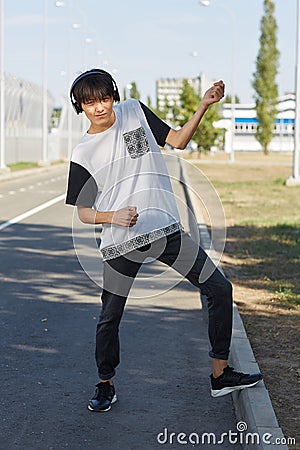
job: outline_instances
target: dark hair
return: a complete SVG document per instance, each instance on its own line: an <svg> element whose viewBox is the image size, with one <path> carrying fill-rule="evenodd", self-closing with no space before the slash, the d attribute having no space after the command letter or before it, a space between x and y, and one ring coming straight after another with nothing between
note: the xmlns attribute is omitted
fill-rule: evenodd
<svg viewBox="0 0 300 450"><path fill-rule="evenodd" d="M76 83L73 90L73 95L78 105L80 105L87 102L88 100L93 99L100 101L107 97L114 97L114 86L111 78L105 74L100 73L96 73L83 78Z"/></svg>

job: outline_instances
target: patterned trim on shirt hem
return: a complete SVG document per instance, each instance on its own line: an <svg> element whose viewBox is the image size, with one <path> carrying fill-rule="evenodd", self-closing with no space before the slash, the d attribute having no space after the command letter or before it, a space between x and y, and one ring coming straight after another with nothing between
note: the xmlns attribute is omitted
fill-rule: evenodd
<svg viewBox="0 0 300 450"><path fill-rule="evenodd" d="M103 248L101 251L104 260L114 259L136 249L153 242L161 238L165 237L178 231L184 229L180 223L174 223L170 225L161 229L155 230L151 232L135 237L123 243L113 246Z"/></svg>

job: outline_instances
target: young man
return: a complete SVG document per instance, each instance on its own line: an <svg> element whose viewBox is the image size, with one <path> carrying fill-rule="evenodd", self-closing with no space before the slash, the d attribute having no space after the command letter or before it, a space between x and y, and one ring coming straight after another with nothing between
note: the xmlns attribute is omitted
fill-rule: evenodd
<svg viewBox="0 0 300 450"><path fill-rule="evenodd" d="M95 353L99 379L94 397L89 401L88 408L92 411L108 411L117 398L112 380L119 361L119 325L130 288L144 260L150 256L172 267L194 284L208 298L210 353L213 363L211 378L211 393L213 397L222 396L233 391L253 386L262 379L262 375L239 373L227 365L232 329L232 285L213 264L206 254L182 228L166 165L159 147L167 144L178 149L184 149L193 136L204 114L211 104L218 102L224 95L224 83L220 81L215 83L204 95L194 116L179 130L172 129L139 101L132 99L116 104L120 99L116 84L110 74L100 69L93 69L78 76L73 83L70 93L71 101L77 114L84 112L90 123L89 129L73 151L71 159L66 203L76 206L81 221L90 224L102 224L101 247L104 263L103 277L102 308L97 328Z"/></svg>

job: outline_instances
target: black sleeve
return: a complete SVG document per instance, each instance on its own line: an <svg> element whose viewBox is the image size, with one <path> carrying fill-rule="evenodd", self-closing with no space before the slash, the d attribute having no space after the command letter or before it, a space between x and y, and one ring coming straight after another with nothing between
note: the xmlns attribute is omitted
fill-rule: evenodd
<svg viewBox="0 0 300 450"><path fill-rule="evenodd" d="M144 113L147 120L149 126L158 144L163 147L165 145L167 136L171 128L169 125L168 125L157 116L145 105L141 102L140 101L140 105Z"/></svg>
<svg viewBox="0 0 300 450"><path fill-rule="evenodd" d="M67 188L66 203L75 206L93 207L98 191L97 184L95 180L89 172L81 165L71 161L69 169L68 185Z"/></svg>

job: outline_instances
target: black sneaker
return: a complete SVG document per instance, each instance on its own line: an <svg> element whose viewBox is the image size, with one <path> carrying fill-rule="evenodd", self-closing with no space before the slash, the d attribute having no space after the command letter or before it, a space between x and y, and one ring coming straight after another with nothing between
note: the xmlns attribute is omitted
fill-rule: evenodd
<svg viewBox="0 0 300 450"><path fill-rule="evenodd" d="M263 377L261 373L251 374L247 374L239 372L234 371L234 369L228 366L224 370L222 375L216 378L214 378L212 374L210 375L211 381L211 393L212 397L218 397L223 396L232 392L236 390L241 390L245 388L252 387L262 380Z"/></svg>
<svg viewBox="0 0 300 450"><path fill-rule="evenodd" d="M101 412L109 411L111 409L111 405L117 401L117 397L116 395L114 386L108 382L100 382L96 385L96 389L94 397L90 400L88 405L88 409L92 411Z"/></svg>

